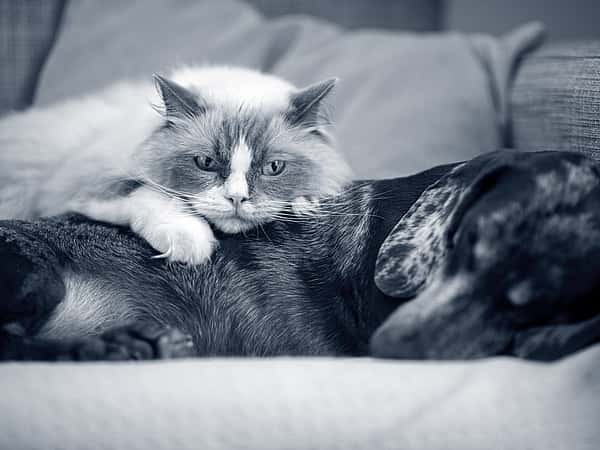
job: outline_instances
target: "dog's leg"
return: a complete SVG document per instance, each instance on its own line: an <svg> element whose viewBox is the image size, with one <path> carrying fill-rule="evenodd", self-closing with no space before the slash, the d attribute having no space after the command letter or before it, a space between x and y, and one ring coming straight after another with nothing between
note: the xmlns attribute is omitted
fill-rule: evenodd
<svg viewBox="0 0 600 450"><path fill-rule="evenodd" d="M594 344L600 342L600 315L580 322L538 327L529 329L519 333L515 336L513 344L512 354L519 357L545 361L550 361L567 356Z"/></svg>
<svg viewBox="0 0 600 450"><path fill-rule="evenodd" d="M59 272L61 267L60 252L51 246L43 237L43 233L33 232L22 223L15 221L7 221L0 224L0 360L45 360L49 361L64 360L80 361L91 360L121 360L170 358L195 355L190 337L175 329L152 323L137 323L108 330L101 335L78 339L53 339L34 337L36 333L45 322L55 308L65 298L65 284Z"/></svg>
<svg viewBox="0 0 600 450"><path fill-rule="evenodd" d="M109 330L101 335L83 339L63 340L55 340L15 335L6 331L0 333L0 360L81 361L168 359L172 358L196 356L191 337L173 328L161 326L153 323L139 323Z"/></svg>
<svg viewBox="0 0 600 450"><path fill-rule="evenodd" d="M0 228L0 326L6 328L23 333L28 333L35 329L49 314L62 299L66 289L57 271L58 260L51 248L41 239L36 239L19 228L19 222L4 222Z"/></svg>

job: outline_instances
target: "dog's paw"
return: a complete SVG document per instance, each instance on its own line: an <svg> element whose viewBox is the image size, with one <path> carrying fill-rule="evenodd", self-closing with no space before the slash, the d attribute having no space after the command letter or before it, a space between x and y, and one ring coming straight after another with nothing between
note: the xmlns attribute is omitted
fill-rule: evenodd
<svg viewBox="0 0 600 450"><path fill-rule="evenodd" d="M143 323L117 328L110 330L98 337L86 339L74 344L70 352L64 355L68 358L81 361L98 360L134 360L167 359L195 356L194 345L190 336L174 328L166 327L150 323Z"/></svg>
<svg viewBox="0 0 600 450"><path fill-rule="evenodd" d="M197 355L191 336L171 327L162 326L151 322L146 322L123 326L109 330L101 335L82 339L66 340L56 340L23 336L16 334L5 328L0 330L0 361L9 360L66 361L102 361L111 360L115 361L138 360L165 359L192 357Z"/></svg>
<svg viewBox="0 0 600 450"><path fill-rule="evenodd" d="M210 260L212 254L218 243L209 225L201 219L193 217L185 217L171 223L158 224L153 227L148 227L139 234L146 239L150 245L161 253L153 258L165 258L171 262L178 262L196 265L203 264Z"/></svg>

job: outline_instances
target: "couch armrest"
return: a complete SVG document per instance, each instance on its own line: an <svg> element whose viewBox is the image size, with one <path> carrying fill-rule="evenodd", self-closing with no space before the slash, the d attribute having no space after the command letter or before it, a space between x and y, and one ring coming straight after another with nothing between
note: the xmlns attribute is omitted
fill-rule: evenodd
<svg viewBox="0 0 600 450"><path fill-rule="evenodd" d="M511 97L512 124L511 145L515 148L528 151L543 150L563 150L580 152L600 160L600 41L568 42L555 43L545 46L524 61L516 78Z"/></svg>

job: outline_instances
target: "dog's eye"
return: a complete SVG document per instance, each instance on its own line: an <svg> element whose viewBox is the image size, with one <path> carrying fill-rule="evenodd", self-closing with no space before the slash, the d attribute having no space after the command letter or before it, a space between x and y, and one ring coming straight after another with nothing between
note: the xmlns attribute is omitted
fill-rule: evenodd
<svg viewBox="0 0 600 450"><path fill-rule="evenodd" d="M273 160L264 165L262 171L264 175L271 176L276 176L280 174L284 171L286 165L285 161L279 160Z"/></svg>
<svg viewBox="0 0 600 450"><path fill-rule="evenodd" d="M208 156L204 155L199 155L194 157L194 161L197 167L202 170L205 171L214 171L218 168L217 167L216 161L212 158Z"/></svg>

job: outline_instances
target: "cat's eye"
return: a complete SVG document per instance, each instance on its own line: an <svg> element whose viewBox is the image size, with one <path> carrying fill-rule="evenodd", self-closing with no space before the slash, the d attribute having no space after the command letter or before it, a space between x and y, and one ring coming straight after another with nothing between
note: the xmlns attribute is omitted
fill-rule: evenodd
<svg viewBox="0 0 600 450"><path fill-rule="evenodd" d="M218 168L217 167L216 161L212 158L208 156L204 155L199 155L194 157L194 161L197 167L202 170L205 171L214 171Z"/></svg>
<svg viewBox="0 0 600 450"><path fill-rule="evenodd" d="M263 174L269 176L276 176L280 174L284 171L285 167L285 161L279 160L274 160L269 162L263 166Z"/></svg>

